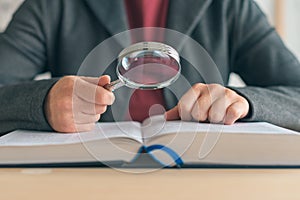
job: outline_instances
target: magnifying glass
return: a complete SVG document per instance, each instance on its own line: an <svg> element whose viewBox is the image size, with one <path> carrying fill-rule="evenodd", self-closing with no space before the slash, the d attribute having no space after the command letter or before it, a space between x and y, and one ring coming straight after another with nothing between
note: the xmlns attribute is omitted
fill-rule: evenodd
<svg viewBox="0 0 300 200"><path fill-rule="evenodd" d="M111 91L113 91L125 85L130 88L137 89L151 90L160 89L166 87L170 85L176 81L180 75L181 71L180 58L178 52L172 47L168 45L162 43L156 42L140 42L142 43L137 43L130 46L121 51L118 57L118 64L116 70L117 75L119 79L105 86L105 88Z"/></svg>

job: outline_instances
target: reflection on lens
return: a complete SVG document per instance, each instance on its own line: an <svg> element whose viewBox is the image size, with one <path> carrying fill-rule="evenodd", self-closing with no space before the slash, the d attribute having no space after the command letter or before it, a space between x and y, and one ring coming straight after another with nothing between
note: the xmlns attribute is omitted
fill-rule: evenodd
<svg viewBox="0 0 300 200"><path fill-rule="evenodd" d="M119 63L117 71L122 81L126 83L142 89L155 89L164 87L171 84L176 79L180 72L180 65L176 59L170 56L163 52L159 51L153 51L145 50L143 51L133 52L123 57Z"/></svg>

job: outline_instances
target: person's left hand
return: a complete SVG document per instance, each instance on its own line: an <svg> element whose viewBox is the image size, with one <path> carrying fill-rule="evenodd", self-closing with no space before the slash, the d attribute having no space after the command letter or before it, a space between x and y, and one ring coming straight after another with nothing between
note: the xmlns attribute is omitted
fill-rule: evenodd
<svg viewBox="0 0 300 200"><path fill-rule="evenodd" d="M243 97L238 94L234 91L217 84L206 84L198 83L193 86L180 100L177 106L170 110L165 113L166 120L176 120L180 119L186 121L198 121L203 122L208 121L212 123L223 123L227 125L230 125L234 123L239 119L244 118L249 112L249 104L247 100Z"/></svg>

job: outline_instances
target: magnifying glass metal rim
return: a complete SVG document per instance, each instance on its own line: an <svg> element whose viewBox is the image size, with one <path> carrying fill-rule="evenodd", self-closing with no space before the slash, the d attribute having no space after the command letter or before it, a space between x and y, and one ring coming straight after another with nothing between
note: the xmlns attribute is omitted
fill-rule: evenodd
<svg viewBox="0 0 300 200"><path fill-rule="evenodd" d="M147 85L134 82L124 78L120 73L117 66L116 71L118 78L118 80L114 81L109 84L105 86L105 88L111 91L113 91L125 85L133 89L142 89L147 90L154 89L152 90L164 88L170 85L176 81L179 77L181 73L180 57L179 56L178 52L172 47L163 43L155 42L141 42L132 45L126 48L122 51L120 53L118 57L118 65L119 65L123 58L132 53L139 51L157 51L157 50L173 58L177 61L179 69L176 75L168 80L160 83L156 85L155 84L151 85Z"/></svg>
<svg viewBox="0 0 300 200"><path fill-rule="evenodd" d="M153 51L158 50L172 57L179 63L180 63L180 58L178 52L172 47L166 44L158 42L139 42L141 43L136 43L128 47L121 51L118 57L119 62L126 56L134 52L139 51Z"/></svg>

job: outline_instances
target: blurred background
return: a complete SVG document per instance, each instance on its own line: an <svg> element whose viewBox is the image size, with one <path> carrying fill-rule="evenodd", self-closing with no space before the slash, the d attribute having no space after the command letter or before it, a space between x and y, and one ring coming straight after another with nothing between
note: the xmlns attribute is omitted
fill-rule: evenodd
<svg viewBox="0 0 300 200"><path fill-rule="evenodd" d="M14 12L24 0L0 0L0 32L3 31L9 22Z"/></svg>
<svg viewBox="0 0 300 200"><path fill-rule="evenodd" d="M266 14L271 24L275 26L278 31L289 48L300 58L300 39L298 34L300 31L300 0L255 0ZM0 32L4 31L11 18L13 13L24 0L0 0ZM243 84L236 75L233 74L230 84L236 86L243 86Z"/></svg>

